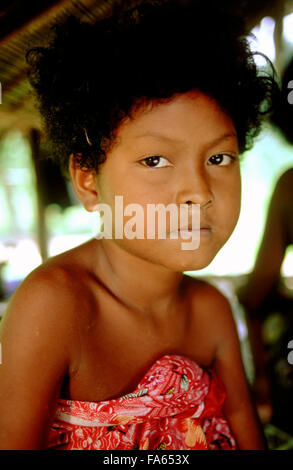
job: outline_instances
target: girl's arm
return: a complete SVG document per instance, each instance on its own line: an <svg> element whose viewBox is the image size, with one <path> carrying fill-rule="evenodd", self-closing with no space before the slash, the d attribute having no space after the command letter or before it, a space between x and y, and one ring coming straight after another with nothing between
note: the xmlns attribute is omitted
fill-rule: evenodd
<svg viewBox="0 0 293 470"><path fill-rule="evenodd" d="M62 274L53 275L42 271L36 272L29 276L16 291L0 324L0 339L2 347L2 362L0 366L0 449L8 450L17 449L41 449L46 448L49 429L54 413L63 378L69 368L71 351L70 350L72 324L68 307L68 301L62 286Z"/></svg>
<svg viewBox="0 0 293 470"><path fill-rule="evenodd" d="M223 411L229 423L232 433L236 440L237 447L242 450L246 449L261 450L266 448L265 439L255 407L252 400L249 386L246 377L243 365L238 335L230 305L227 299L219 293L216 294L217 299L215 307L215 311L217 316L215 333L217 337L217 343L216 356L214 364L214 370L225 386L227 395Z"/></svg>

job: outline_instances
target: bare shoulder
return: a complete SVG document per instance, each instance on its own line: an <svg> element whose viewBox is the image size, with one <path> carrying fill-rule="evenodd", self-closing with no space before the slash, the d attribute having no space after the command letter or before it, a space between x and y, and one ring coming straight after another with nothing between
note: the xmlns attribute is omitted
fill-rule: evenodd
<svg viewBox="0 0 293 470"><path fill-rule="evenodd" d="M79 249L74 250L51 258L46 262L35 269L27 276L14 293L9 302L4 316L5 322L13 324L20 321L26 324L42 324L47 327L51 326L54 329L69 333L74 329L81 303L86 304L86 299L90 298L89 291L86 287L86 270L78 260ZM82 310L86 313L86 307Z"/></svg>
<svg viewBox="0 0 293 470"><path fill-rule="evenodd" d="M31 272L22 282L9 301L7 313L9 313L12 309L25 307L39 306L41 311L43 306L48 312L48 307L52 307L52 312L70 305L74 301L74 296L65 295L74 287L71 283L73 279L68 270L61 263L55 262L48 263L40 266ZM31 308L27 308L26 311L31 311ZM69 310L70 309L65 309L64 314Z"/></svg>
<svg viewBox="0 0 293 470"><path fill-rule="evenodd" d="M189 284L189 293L191 304L195 312L197 312L201 315L205 315L209 319L218 319L226 316L230 317L232 313L230 303L226 296L217 288L215 286L204 280L190 277Z"/></svg>
<svg viewBox="0 0 293 470"><path fill-rule="evenodd" d="M203 338L205 336L205 341L213 351L214 356L217 354L222 344L227 343L231 340L238 342L238 336L231 305L226 296L217 288L204 280L194 278L189 281L189 291L190 307L192 314L192 321L195 330L201 329Z"/></svg>

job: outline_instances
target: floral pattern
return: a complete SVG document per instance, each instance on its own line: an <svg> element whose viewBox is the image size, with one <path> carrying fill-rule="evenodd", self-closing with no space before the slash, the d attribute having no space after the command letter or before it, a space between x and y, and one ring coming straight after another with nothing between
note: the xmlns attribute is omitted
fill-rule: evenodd
<svg viewBox="0 0 293 470"><path fill-rule="evenodd" d="M236 444L222 411L225 395L224 386L212 370L204 370L188 357L175 355L164 355L153 364L133 392L116 399L96 403L92 402L59 399L54 421L50 430L48 447L52 449L93 450L173 450L218 449L236 449Z"/></svg>

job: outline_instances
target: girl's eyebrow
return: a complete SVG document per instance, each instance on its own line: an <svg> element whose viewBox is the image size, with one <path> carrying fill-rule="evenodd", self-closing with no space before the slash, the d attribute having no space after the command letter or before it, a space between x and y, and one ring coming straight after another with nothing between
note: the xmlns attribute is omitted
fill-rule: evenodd
<svg viewBox="0 0 293 470"><path fill-rule="evenodd" d="M186 140L184 139L180 139L168 136L165 136L155 132L152 132L143 134L134 136L138 138L142 138L149 137L163 140L167 140L173 142L179 143L186 144ZM207 145L207 149L211 148L219 143L220 143L225 140L232 138L232 137L237 139L237 135L236 132L230 132L222 135L218 137L214 140L213 141L208 143Z"/></svg>
<svg viewBox="0 0 293 470"><path fill-rule="evenodd" d="M175 142L184 143L185 141L184 139L180 139L172 137L162 135L158 133L154 132L149 132L151 133L148 133L137 135L134 137L141 138L149 137L158 139L171 141Z"/></svg>
<svg viewBox="0 0 293 470"><path fill-rule="evenodd" d="M227 133L215 139L215 140L208 144L208 148L210 148L225 140L232 138L236 138L237 140L237 136L236 132L229 132L231 133Z"/></svg>

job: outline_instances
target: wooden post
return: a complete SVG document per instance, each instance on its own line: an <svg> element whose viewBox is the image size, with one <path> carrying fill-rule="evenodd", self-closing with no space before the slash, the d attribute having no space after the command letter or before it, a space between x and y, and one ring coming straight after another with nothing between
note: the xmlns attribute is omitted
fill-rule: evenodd
<svg viewBox="0 0 293 470"><path fill-rule="evenodd" d="M41 257L43 262L48 258L48 235L46 226L45 213L45 205L43 199L42 182L40 170L40 132L35 129L31 129L30 134L30 142L32 154L36 177L37 203L37 208L38 244Z"/></svg>
<svg viewBox="0 0 293 470"><path fill-rule="evenodd" d="M283 67L283 60L282 56L283 48L283 21L284 13L285 9L284 0L279 0L275 6L274 13L273 17L275 21L274 35L275 55L275 67L277 71L280 76L282 75Z"/></svg>

